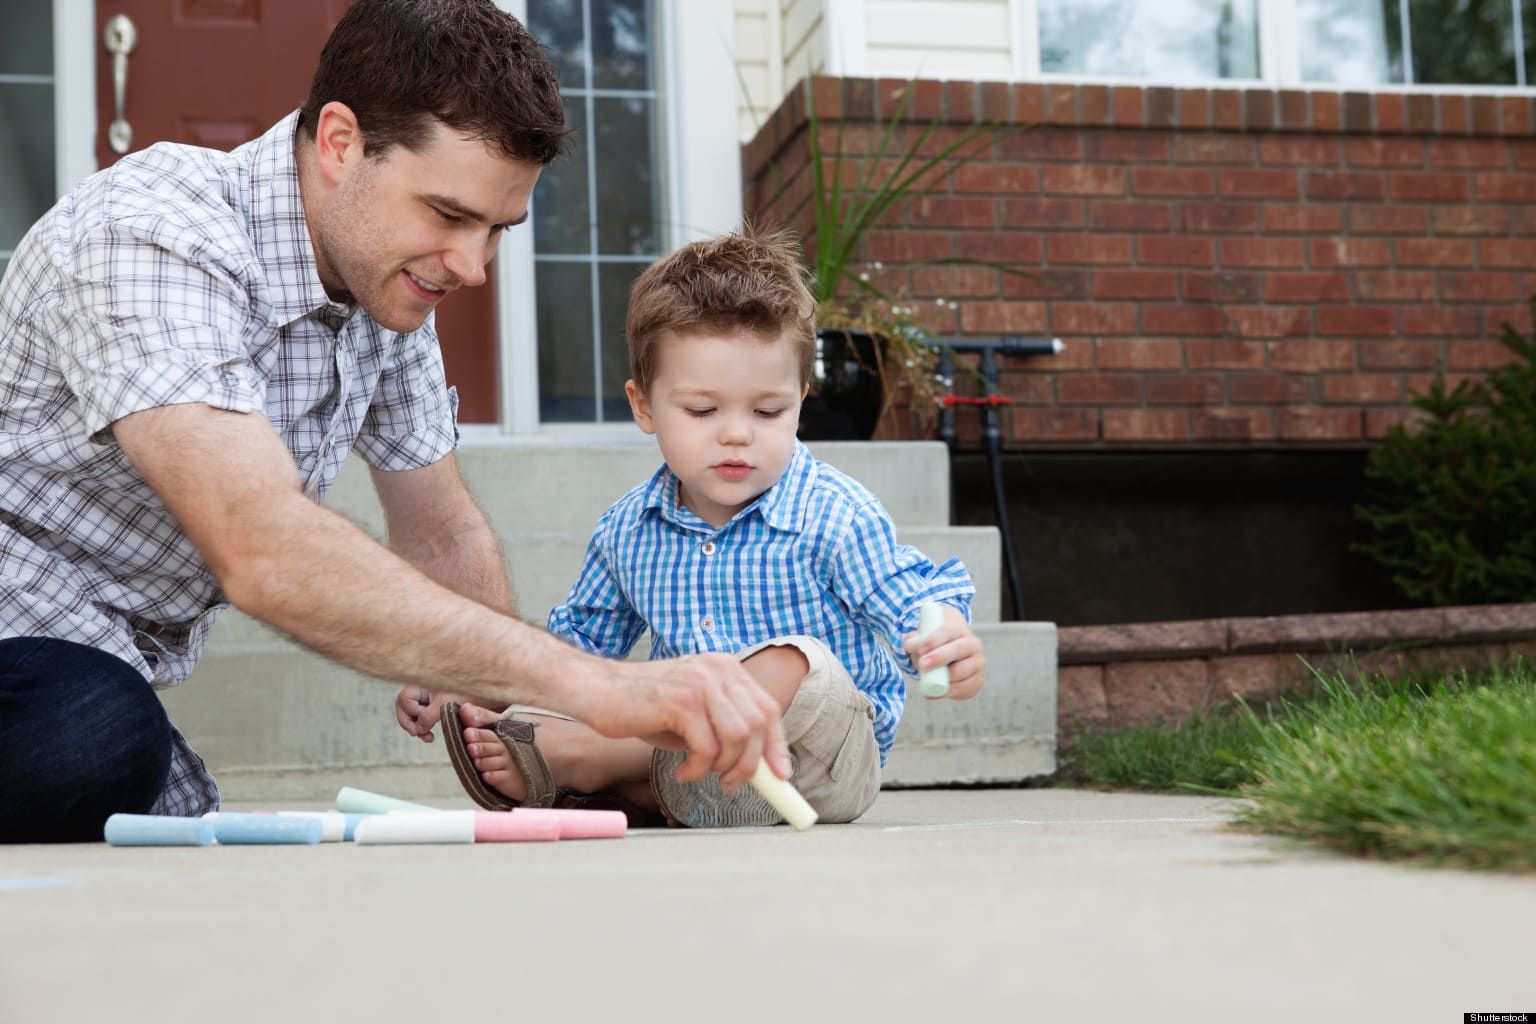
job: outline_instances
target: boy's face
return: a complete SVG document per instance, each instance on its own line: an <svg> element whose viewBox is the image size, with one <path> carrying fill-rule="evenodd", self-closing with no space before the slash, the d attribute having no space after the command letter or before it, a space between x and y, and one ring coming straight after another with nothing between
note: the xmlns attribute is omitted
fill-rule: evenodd
<svg viewBox="0 0 1536 1024"><path fill-rule="evenodd" d="M657 367L648 393L642 393L631 379L625 386L637 424L643 431L656 435L664 459L680 482L680 503L710 524L719 528L781 478L793 453L800 408L806 390L800 382L795 343L789 333L767 342L745 331L667 335L658 340Z"/></svg>
<svg viewBox="0 0 1536 1024"><path fill-rule="evenodd" d="M457 287L481 285L505 227L523 222L540 167L503 156L486 142L462 136L435 122L430 143L420 154L397 145L379 157L364 157L361 136L343 104L332 104L323 109L316 140L333 187L327 201L312 211L311 224L321 279L332 294L347 293L387 329L402 332L418 329L441 300Z"/></svg>

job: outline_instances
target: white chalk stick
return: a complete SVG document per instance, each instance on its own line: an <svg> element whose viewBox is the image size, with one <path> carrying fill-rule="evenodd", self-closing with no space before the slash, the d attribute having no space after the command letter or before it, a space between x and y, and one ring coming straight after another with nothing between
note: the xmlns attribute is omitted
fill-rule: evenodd
<svg viewBox="0 0 1536 1024"><path fill-rule="evenodd" d="M923 696L933 698L946 696L949 690L949 670L947 664L919 672L919 689ZM937 603L926 603L920 609L918 635L920 640L926 637L944 622L944 606Z"/></svg>
<svg viewBox="0 0 1536 1024"><path fill-rule="evenodd" d="M346 817L342 812L328 811L278 811L277 815L281 817L302 817L313 818L321 821L324 830L321 841L325 843L341 842L345 839L346 825Z"/></svg>
<svg viewBox="0 0 1536 1024"><path fill-rule="evenodd" d="M789 781L778 778L772 771L765 760L761 760L750 782L760 795L791 825L798 831L808 830L818 819L817 813Z"/></svg>
<svg viewBox="0 0 1536 1024"><path fill-rule="evenodd" d="M475 839L475 813L470 811L451 811L432 814L418 813L394 813L371 816L357 825L354 834L354 841L357 845L474 843Z"/></svg>

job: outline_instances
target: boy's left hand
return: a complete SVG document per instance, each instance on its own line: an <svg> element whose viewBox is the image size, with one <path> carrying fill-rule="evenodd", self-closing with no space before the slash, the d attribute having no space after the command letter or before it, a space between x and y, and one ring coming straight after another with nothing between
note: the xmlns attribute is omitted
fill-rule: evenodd
<svg viewBox="0 0 1536 1024"><path fill-rule="evenodd" d="M964 700L975 696L982 687L985 675L986 661L982 643L962 614L954 607L944 606L944 622L920 642L916 631L903 637L903 646L917 668L921 671L947 664L949 668L950 687L946 698Z"/></svg>

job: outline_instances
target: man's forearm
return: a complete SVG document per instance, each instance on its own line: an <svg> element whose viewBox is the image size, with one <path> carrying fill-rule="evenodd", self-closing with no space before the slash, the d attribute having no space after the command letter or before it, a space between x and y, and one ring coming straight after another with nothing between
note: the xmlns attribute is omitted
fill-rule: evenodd
<svg viewBox="0 0 1536 1024"><path fill-rule="evenodd" d="M389 548L434 581L455 592L508 615L516 615L515 601L499 547L486 519L475 510L472 517L466 517L456 524L445 524L440 532L433 536L390 536Z"/></svg>

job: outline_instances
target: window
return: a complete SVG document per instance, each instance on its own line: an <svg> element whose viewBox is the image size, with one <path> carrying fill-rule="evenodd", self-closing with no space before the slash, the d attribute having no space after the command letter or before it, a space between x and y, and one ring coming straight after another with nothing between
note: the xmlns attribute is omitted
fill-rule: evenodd
<svg viewBox="0 0 1536 1024"><path fill-rule="evenodd" d="M629 371L623 328L629 287L640 271L659 256L664 245L659 174L659 119L652 0L527 0L528 28L551 49L574 136L569 154L544 170L534 198L534 252L538 342L540 418L545 422L627 422L631 416L622 388Z"/></svg>
<svg viewBox="0 0 1536 1024"><path fill-rule="evenodd" d="M51 0L9 0L14 6L6 14L6 31L0 33L0 277L22 236L54 202L56 180L54 135L53 16Z"/></svg>
<svg viewBox="0 0 1536 1024"><path fill-rule="evenodd" d="M1169 79L1253 79L1259 77L1256 0L1162 0L1157 4L1128 0L1038 0L1040 63L1042 72Z"/></svg>
<svg viewBox="0 0 1536 1024"><path fill-rule="evenodd" d="M1356 84L1529 85L1536 0L1295 0L1302 80Z"/></svg>

